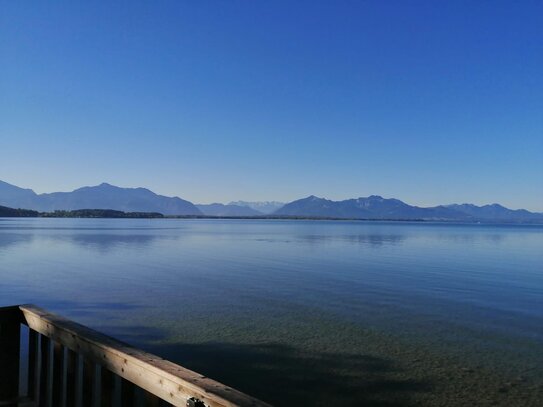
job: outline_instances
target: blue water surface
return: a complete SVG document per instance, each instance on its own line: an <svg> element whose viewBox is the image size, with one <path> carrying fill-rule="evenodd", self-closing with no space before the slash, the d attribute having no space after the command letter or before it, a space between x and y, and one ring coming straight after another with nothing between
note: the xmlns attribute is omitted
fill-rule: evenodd
<svg viewBox="0 0 543 407"><path fill-rule="evenodd" d="M355 333L358 328L469 359L501 369L535 370L543 361L543 227L531 225L496 225L389 222L265 220L98 219L0 218L0 306L24 303L34 303L141 346L163 343L280 343L300 350L305 347L331 351L338 347L356 347ZM331 324L338 328L323 330Z"/></svg>

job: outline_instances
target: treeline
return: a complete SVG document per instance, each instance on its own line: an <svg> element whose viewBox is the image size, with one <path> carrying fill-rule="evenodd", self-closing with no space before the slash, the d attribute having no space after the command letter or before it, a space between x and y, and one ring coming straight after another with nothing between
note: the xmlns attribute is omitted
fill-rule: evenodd
<svg viewBox="0 0 543 407"><path fill-rule="evenodd" d="M21 209L10 208L8 207L0 206L0 217L37 217L39 216L39 212L31 210Z"/></svg>
<svg viewBox="0 0 543 407"><path fill-rule="evenodd" d="M52 212L40 213L39 217L65 218L162 218L165 216L161 213L149 212L127 212L105 209L82 209L80 210L57 210Z"/></svg>
<svg viewBox="0 0 543 407"><path fill-rule="evenodd" d="M32 210L18 209L0 206L0 217L35 217L58 218L161 218L194 219L253 219L300 220L371 220L369 219L358 219L356 218L348 219L329 217L298 216L286 215L237 216L219 216L197 215L174 215L164 216L163 214L155 212L126 212L115 210L103 209L58 210L51 212L40 212ZM403 219L385 219L389 221L400 221ZM421 221L420 219L410 220L411 221Z"/></svg>
<svg viewBox="0 0 543 407"><path fill-rule="evenodd" d="M37 217L60 218L164 218L164 215L160 213L150 212L127 212L105 209L92 209L70 210L58 210L51 212L40 212L32 210L11 208L3 206L0 206L0 217Z"/></svg>

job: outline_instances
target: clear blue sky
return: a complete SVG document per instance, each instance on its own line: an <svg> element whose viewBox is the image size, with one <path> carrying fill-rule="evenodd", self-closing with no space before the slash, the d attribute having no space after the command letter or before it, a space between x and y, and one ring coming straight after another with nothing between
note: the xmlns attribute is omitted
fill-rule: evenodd
<svg viewBox="0 0 543 407"><path fill-rule="evenodd" d="M198 203L235 200L291 200L314 194L335 200L377 194L420 205L460 202L501 203L511 207L543 211L543 2L539 1L244 1L102 1L2 2L0 16L0 179L44 193L106 182L122 186L144 186L164 195L177 195Z"/></svg>

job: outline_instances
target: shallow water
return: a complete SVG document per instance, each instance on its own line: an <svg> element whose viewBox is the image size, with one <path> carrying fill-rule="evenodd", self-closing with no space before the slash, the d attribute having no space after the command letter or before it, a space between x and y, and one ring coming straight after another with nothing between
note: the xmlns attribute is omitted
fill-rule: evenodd
<svg viewBox="0 0 543 407"><path fill-rule="evenodd" d="M329 221L215 220L0 219L0 305L34 303L166 357L275 404L390 405L451 405L455 403L540 405L543 396L543 226L535 226Z"/></svg>

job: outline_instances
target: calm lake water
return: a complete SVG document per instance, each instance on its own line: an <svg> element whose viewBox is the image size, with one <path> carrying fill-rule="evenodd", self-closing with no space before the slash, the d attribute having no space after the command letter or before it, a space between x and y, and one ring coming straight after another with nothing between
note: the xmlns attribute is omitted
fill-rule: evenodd
<svg viewBox="0 0 543 407"><path fill-rule="evenodd" d="M276 405L447 405L543 405L543 226L531 226L330 221L38 219L0 219L0 306L21 303L36 304L172 360Z"/></svg>

